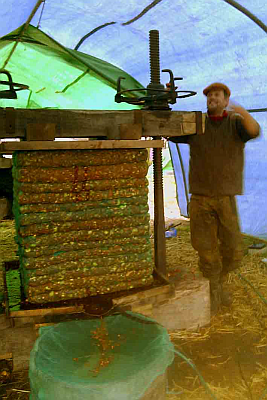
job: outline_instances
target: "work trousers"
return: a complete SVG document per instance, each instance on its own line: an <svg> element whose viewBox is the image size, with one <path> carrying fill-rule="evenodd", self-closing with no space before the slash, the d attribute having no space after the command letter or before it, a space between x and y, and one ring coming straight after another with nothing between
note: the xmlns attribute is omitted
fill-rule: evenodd
<svg viewBox="0 0 267 400"><path fill-rule="evenodd" d="M194 249L198 252L199 258L199 267L204 277L208 278L212 286L212 282L215 288L223 276L239 267L244 253L243 248L235 197L233 196L226 196L210 197L198 195L192 195L190 202L190 218L191 242Z"/></svg>

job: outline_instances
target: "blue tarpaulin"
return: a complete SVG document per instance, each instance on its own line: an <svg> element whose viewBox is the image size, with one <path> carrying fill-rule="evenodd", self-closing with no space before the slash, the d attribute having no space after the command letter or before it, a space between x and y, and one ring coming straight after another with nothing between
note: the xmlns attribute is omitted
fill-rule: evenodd
<svg viewBox="0 0 267 400"><path fill-rule="evenodd" d="M206 102L201 90L211 82L222 81L231 88L233 99L249 110L262 127L261 137L246 143L245 194L238 197L242 232L267 239L267 203L265 199L267 191L267 144L267 83L266 76L267 54L267 8L265 0L187 0L117 0L113 3L109 0L39 0L0 0L0 53L1 67L10 70L15 81L30 85L31 97L25 97L26 107L90 108L92 103L86 103L87 85L95 90L95 79L101 80L101 94L97 93L97 108L106 107L120 109L114 102L114 81L109 73L103 75L98 59L114 65L115 77L123 70L135 79L127 81L136 88L147 86L150 80L149 65L149 29L159 29L161 68L170 68L175 76L184 78L178 84L180 90L192 90L197 92L196 96L178 100L173 110L206 111ZM174 147L172 157L178 184L179 203L182 213L186 215L186 194L177 152ZM179 145L186 178L188 166L188 145ZM43 53L45 63L42 69L42 62L32 63L31 55ZM164 85L168 80L168 74L161 73L161 81ZM56 101L51 101L51 93L57 93ZM2 107L15 105L1 102ZM16 36L9 35L19 29ZM93 90L88 97L94 98ZM27 36L28 30L35 33ZM105 95L104 85L108 88Z"/></svg>

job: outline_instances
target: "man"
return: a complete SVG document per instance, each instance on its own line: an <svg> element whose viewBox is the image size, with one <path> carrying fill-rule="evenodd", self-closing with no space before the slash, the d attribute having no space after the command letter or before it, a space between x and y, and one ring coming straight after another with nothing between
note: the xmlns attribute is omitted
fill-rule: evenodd
<svg viewBox="0 0 267 400"><path fill-rule="evenodd" d="M232 301L230 294L223 289L223 282L228 273L239 267L243 254L242 241L236 205L235 195L240 195L243 191L243 180L244 150L245 142L258 136L260 129L259 125L247 111L242 107L233 103L230 104L231 111L225 111L229 105L230 89L222 83L213 83L204 89L203 93L207 98L207 114L205 124L205 131L203 135L193 135L169 139L174 142L190 144L189 189L191 194L190 205L190 218L191 240L192 245L199 255L199 266L203 276L209 279L210 285L211 313L215 314L221 305L229 306Z"/></svg>

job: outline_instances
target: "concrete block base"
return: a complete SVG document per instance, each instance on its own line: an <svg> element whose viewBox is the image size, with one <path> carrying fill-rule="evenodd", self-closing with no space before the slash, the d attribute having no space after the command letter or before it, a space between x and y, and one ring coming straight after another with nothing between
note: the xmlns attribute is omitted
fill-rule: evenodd
<svg viewBox="0 0 267 400"><path fill-rule="evenodd" d="M209 283L207 279L203 278L188 282L180 282L175 285L175 291L174 296L163 302L156 307L153 307L151 317L161 324L169 330L196 330L210 323L210 306Z"/></svg>
<svg viewBox="0 0 267 400"><path fill-rule="evenodd" d="M164 326L167 330L195 330L210 323L210 305L209 282L206 278L200 277L196 277L193 279L184 279L173 277L169 284L157 288L144 291L134 295L126 296L121 298L113 299L113 303L123 309L138 313L152 318Z"/></svg>

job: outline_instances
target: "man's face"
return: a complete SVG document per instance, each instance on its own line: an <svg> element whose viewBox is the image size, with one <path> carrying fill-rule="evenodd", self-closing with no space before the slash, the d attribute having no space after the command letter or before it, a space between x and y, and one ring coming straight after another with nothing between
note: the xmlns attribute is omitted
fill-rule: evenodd
<svg viewBox="0 0 267 400"><path fill-rule="evenodd" d="M208 110L211 115L222 115L224 110L227 106L229 101L229 97L225 97L224 91L221 89L213 89L208 92L207 97L207 106Z"/></svg>

